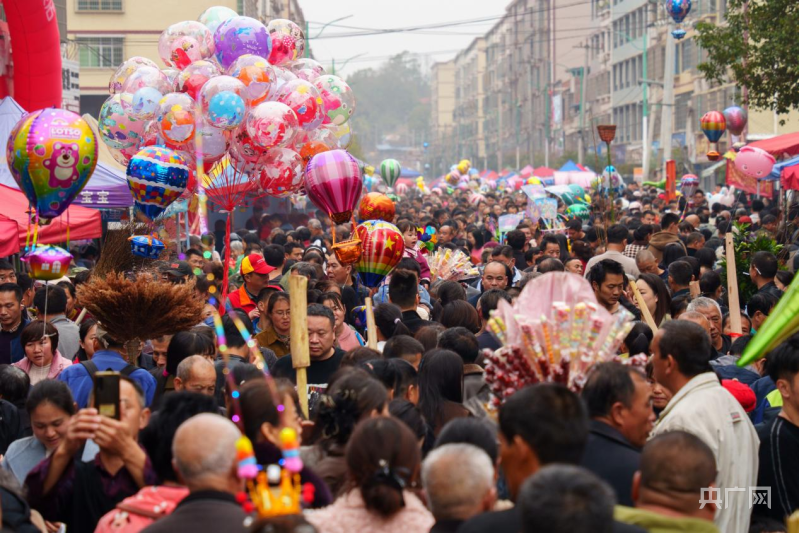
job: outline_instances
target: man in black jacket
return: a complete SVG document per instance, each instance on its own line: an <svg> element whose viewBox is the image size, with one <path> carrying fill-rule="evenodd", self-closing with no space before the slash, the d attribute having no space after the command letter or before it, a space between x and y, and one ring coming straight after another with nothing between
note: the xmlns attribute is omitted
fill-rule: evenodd
<svg viewBox="0 0 799 533"><path fill-rule="evenodd" d="M515 501L519 495L522 484L544 466L556 463L578 465L583 455L588 435L588 418L579 397L565 387L554 384L538 384L518 391L505 401L499 409L499 436L501 462L511 499ZM467 521L458 529L458 533L484 533L517 532L522 530L522 517L518 506L504 511L484 513ZM644 531L635 527L614 523L613 533L630 533ZM548 531L547 524L541 523L540 531ZM527 526L524 531L532 531Z"/></svg>
<svg viewBox="0 0 799 533"><path fill-rule="evenodd" d="M614 362L600 364L594 367L582 392L582 398L587 408L590 419L588 441L582 461L582 465L610 485L615 492L618 503L627 506L633 506L631 491L633 477L639 466L641 451L652 428L655 418L652 406L652 395L651 388L643 375L633 368Z"/></svg>
<svg viewBox="0 0 799 533"><path fill-rule="evenodd" d="M221 531L228 533L244 532L249 529L243 524L247 516L234 496L243 489L243 482L238 476L235 445L241 433L232 422L218 415L203 413L190 418L177 429L173 443L175 469L189 490L189 495L184 498L170 515L154 523L142 531L149 533L169 533L175 531L191 531L197 533L215 533Z"/></svg>

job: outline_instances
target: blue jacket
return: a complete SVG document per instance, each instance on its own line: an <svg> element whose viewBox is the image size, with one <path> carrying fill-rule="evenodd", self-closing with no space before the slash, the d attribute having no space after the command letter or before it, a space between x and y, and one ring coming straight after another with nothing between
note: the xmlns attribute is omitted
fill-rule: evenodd
<svg viewBox="0 0 799 533"><path fill-rule="evenodd" d="M75 364L63 370L58 379L66 383L70 388L79 408L86 408L93 385L91 377L83 365ZM102 350L95 353L92 360L100 371L110 370L119 372L128 364L117 351ZM157 382L149 372L141 368L137 368L130 377L140 385L144 391L147 405L151 405Z"/></svg>

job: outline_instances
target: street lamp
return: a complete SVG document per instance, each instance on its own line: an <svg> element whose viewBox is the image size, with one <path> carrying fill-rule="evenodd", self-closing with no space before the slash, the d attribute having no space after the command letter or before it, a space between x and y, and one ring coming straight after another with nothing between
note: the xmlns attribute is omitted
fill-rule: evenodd
<svg viewBox="0 0 799 533"><path fill-rule="evenodd" d="M325 29L329 26L337 22L348 19L355 16L351 14L346 16L330 21L324 24L317 34L312 38L315 39L319 38ZM309 23L306 19L306 26L305 30L306 40L305 52L304 57L310 57L310 41L311 39L309 25Z"/></svg>
<svg viewBox="0 0 799 533"><path fill-rule="evenodd" d="M358 54L349 58L345 60L343 64L341 64L340 69L341 69L345 68L347 64L351 61L355 59L363 56L367 54L364 52L365 53ZM336 74L336 63L335 58L332 58L332 61L331 74L334 75Z"/></svg>

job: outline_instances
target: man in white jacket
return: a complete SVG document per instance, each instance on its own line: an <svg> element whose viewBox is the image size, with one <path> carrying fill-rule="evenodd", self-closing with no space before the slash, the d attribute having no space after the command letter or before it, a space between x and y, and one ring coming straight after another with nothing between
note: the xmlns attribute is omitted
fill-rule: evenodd
<svg viewBox="0 0 799 533"><path fill-rule="evenodd" d="M652 342L654 380L669 390L673 396L661 414L652 436L678 430L689 432L703 440L714 453L718 473L717 490L704 492L705 499L719 502L706 504L717 507L715 522L721 532L728 533L744 533L748 531L752 507L750 503L750 488L757 485L759 438L746 413L736 399L721 386L719 379L709 367L710 339L706 331L698 325L687 321L675 320L662 324Z"/></svg>

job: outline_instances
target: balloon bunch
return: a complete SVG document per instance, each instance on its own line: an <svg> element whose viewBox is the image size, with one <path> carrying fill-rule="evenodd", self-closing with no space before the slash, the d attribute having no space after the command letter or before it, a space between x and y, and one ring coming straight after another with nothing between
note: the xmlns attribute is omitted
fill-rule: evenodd
<svg viewBox="0 0 799 533"><path fill-rule="evenodd" d="M291 20L275 19L265 25L255 19L237 15L232 9L216 6L203 11L198 20L173 23L159 37L158 50L166 69L143 57L133 57L123 62L112 76L109 85L110 96L102 106L99 119L99 132L117 161L129 168L136 204L145 219L154 220L181 194L199 189L219 208L229 211L261 196L289 197L302 191L304 168L316 154L348 147L352 135L347 122L356 108L352 89L340 78L326 74L317 61L303 57L306 44L302 29ZM131 167L137 159L148 162L146 171ZM152 152L141 153L145 148L157 146L160 151L155 159Z"/></svg>

